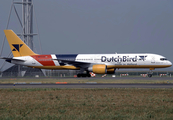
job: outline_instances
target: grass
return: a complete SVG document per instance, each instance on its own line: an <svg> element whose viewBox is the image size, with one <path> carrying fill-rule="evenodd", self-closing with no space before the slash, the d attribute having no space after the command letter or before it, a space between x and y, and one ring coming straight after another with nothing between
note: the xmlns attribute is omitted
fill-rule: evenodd
<svg viewBox="0 0 173 120"><path fill-rule="evenodd" d="M40 89L0 89L0 119L23 119L27 120L32 119L60 119L65 120L69 119L82 120L89 120L91 119L96 120L98 119L103 120L114 119L123 120L127 119L131 120L131 119L135 120L142 119L146 120L151 119L156 120L161 120L165 119L168 120L172 120L173 116L173 89L118 89L120 88L114 89L54 89Z"/></svg>

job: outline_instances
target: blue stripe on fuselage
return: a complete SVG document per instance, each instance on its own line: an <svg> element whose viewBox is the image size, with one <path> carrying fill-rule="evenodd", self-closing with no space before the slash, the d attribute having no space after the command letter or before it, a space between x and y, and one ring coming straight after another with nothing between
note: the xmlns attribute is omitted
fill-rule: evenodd
<svg viewBox="0 0 173 120"><path fill-rule="evenodd" d="M57 59L68 60L75 60L78 54L60 54L56 55Z"/></svg>

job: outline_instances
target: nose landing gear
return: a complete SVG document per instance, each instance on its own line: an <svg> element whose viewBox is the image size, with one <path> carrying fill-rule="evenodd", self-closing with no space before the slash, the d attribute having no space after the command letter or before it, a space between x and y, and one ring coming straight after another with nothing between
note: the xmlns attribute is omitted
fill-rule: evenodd
<svg viewBox="0 0 173 120"><path fill-rule="evenodd" d="M148 77L151 78L153 74L152 70L154 70L154 68L150 68L149 72L148 73Z"/></svg>
<svg viewBox="0 0 173 120"><path fill-rule="evenodd" d="M151 78L152 76L152 74L148 73L148 77Z"/></svg>

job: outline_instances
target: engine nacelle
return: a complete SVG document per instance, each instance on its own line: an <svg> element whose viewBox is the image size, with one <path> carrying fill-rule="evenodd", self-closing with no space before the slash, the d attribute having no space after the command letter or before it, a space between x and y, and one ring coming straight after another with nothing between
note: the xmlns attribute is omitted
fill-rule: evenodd
<svg viewBox="0 0 173 120"><path fill-rule="evenodd" d="M106 65L99 64L101 65L97 64L99 65L93 65L92 70L94 73L99 74L105 74L107 72Z"/></svg>
<svg viewBox="0 0 173 120"><path fill-rule="evenodd" d="M96 64L98 65L93 65L92 68L89 68L89 71L93 71L93 73L98 74L114 74L115 73L115 69L114 68L110 69L107 69L107 66L103 64Z"/></svg>

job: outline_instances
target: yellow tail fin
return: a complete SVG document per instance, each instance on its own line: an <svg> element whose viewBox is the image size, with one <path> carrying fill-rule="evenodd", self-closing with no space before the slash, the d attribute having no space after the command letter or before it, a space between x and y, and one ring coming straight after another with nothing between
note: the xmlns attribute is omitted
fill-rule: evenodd
<svg viewBox="0 0 173 120"><path fill-rule="evenodd" d="M34 53L21 39L11 30L4 30L4 32L6 36L8 42L14 57L26 56L33 55L38 55Z"/></svg>

